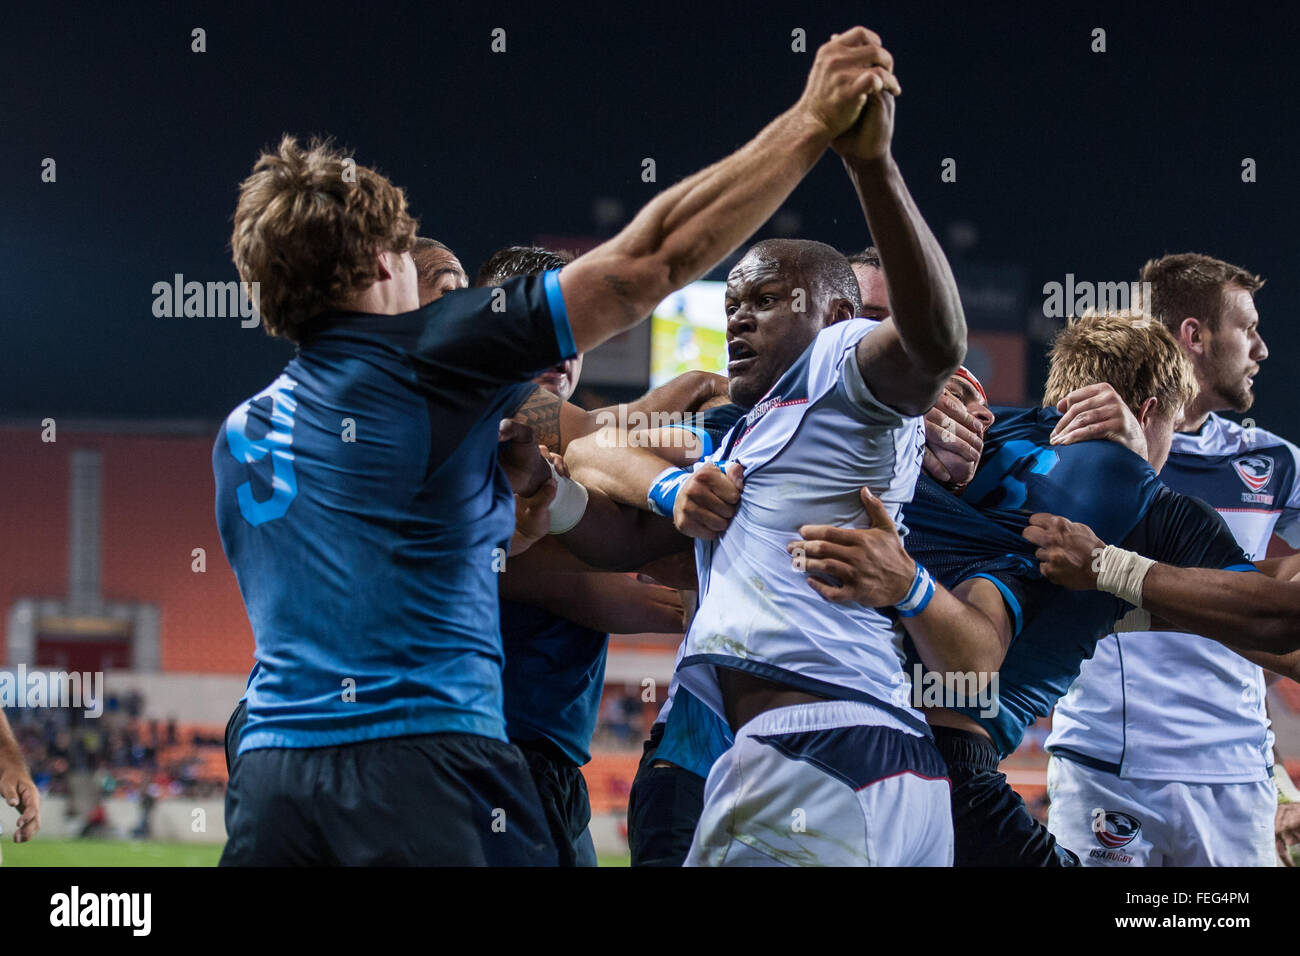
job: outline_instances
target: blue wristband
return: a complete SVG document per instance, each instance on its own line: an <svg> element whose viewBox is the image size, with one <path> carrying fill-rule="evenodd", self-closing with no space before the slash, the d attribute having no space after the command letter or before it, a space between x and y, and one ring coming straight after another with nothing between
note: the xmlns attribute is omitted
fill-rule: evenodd
<svg viewBox="0 0 1300 956"><path fill-rule="evenodd" d="M902 601L895 605L895 609L901 617L912 617L922 613L934 595L935 589L935 583L929 572L918 562L912 585Z"/></svg>
<svg viewBox="0 0 1300 956"><path fill-rule="evenodd" d="M649 508L656 515L673 516L675 500L682 485L691 474L691 470L670 467L658 475L652 484L647 497Z"/></svg>

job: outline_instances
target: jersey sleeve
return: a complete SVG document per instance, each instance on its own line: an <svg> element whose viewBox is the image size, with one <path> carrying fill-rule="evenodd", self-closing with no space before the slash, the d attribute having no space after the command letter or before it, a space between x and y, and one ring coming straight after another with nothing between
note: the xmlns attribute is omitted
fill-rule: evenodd
<svg viewBox="0 0 1300 956"><path fill-rule="evenodd" d="M1012 623L1012 637L1016 636L1033 621L1037 614L1059 591L1039 573L1032 562L1009 555L1005 558L988 562L963 579L962 581L983 578L994 584L1002 597Z"/></svg>
<svg viewBox="0 0 1300 956"><path fill-rule="evenodd" d="M1123 547L1172 566L1249 571L1257 570L1239 545L1223 518L1209 505L1200 499L1163 488L1162 493L1157 495L1133 532L1124 540Z"/></svg>
<svg viewBox="0 0 1300 956"><path fill-rule="evenodd" d="M840 374L837 388L852 409L861 420L869 424L877 424L885 426L897 426L907 420L907 416L881 402L874 394L863 375L857 359L856 343L853 348L848 349L840 366Z"/></svg>
<svg viewBox="0 0 1300 956"><path fill-rule="evenodd" d="M499 286L452 291L425 308L427 318L409 355L420 379L434 388L453 380L491 386L530 380L539 372L577 354L558 279L559 269L536 276L512 278Z"/></svg>
<svg viewBox="0 0 1300 956"><path fill-rule="evenodd" d="M1273 532L1280 537L1292 548L1300 550L1300 449L1290 442L1285 442L1285 446L1295 461L1295 479L1288 498L1283 504L1283 508Z"/></svg>

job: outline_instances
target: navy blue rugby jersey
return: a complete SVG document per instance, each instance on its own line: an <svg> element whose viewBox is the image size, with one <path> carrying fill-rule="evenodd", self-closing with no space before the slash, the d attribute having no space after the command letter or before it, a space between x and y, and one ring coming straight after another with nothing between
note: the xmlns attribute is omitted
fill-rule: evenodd
<svg viewBox="0 0 1300 956"><path fill-rule="evenodd" d="M909 553L949 589L974 575L989 578L1003 594L1016 632L999 673L999 696L994 714L975 706L954 708L981 723L1005 756L1014 750L1031 722L1050 713L1096 647L1130 606L1112 595L1094 591L1076 592L1052 585L1039 575L1032 545L1019 535L1034 512L1050 512L1090 526L1100 539L1172 565L1255 570L1218 514L1202 501L1172 491L1161 482L1147 462L1117 443L1102 440L1054 447L1048 439L1061 414L1052 409L1000 409L986 439L981 465L962 498L956 498L924 475L903 514L910 530L905 542ZM909 640L909 667L919 660Z"/></svg>
<svg viewBox="0 0 1300 956"><path fill-rule="evenodd" d="M253 627L258 665L247 688L248 718L239 749L323 746L422 733L463 732L505 740L496 569L509 545L514 523L513 495L498 462L498 421L513 414L533 388L530 378L576 352L556 272L504 282L504 310L493 288L453 291L422 309L400 315L342 314L328 316L273 383L235 409L220 429L213 452L218 528Z"/></svg>

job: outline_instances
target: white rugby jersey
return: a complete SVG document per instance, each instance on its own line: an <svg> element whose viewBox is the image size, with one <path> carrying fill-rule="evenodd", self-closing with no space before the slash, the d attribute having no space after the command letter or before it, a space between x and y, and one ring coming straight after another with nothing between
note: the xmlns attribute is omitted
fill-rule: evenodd
<svg viewBox="0 0 1300 956"><path fill-rule="evenodd" d="M898 522L900 506L911 499L920 468L924 439L922 418L905 416L877 401L862 377L854 354L858 341L880 323L856 318L826 328L756 406L737 423L710 460L740 462L744 468L744 488L739 508L727 531L716 541L696 541L700 604L690 628L678 674L681 684L721 715L723 710L715 667L731 667L824 696L875 703L921 733L927 733L924 718L911 706L903 663L901 628L876 609L827 601L810 588L803 572L795 569L786 547L803 524L867 525L858 490L867 485Z"/></svg>
<svg viewBox="0 0 1300 956"><path fill-rule="evenodd" d="M1047 747L1129 778L1199 783L1245 783L1266 780L1273 761L1273 738L1265 708L1264 670L1219 643L1203 637L1167 632L1132 632L1104 637L1055 711ZM1294 547L1300 547L1300 449L1262 428L1248 429L1212 413L1198 432L1175 434L1169 461L1159 477L1174 490L1199 497L1217 509L1250 559L1263 559L1274 531Z"/></svg>

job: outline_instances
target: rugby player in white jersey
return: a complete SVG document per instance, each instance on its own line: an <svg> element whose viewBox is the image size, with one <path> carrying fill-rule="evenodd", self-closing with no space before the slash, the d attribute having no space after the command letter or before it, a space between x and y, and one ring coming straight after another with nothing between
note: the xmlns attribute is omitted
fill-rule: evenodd
<svg viewBox="0 0 1300 956"><path fill-rule="evenodd" d="M714 467L704 467L688 488L681 484L700 455L668 429L651 429L624 436L611 429L571 443L565 455L576 479L595 492L628 505L672 514L682 532L704 539L715 538L731 522L740 499L739 466L729 466L728 477ZM687 692L679 689L675 678L649 741L630 797L628 826L633 865L680 866L685 859L702 806L705 780L714 761L732 742L730 729ZM748 340L768 355L783 341L786 329L772 318L782 307L788 313L795 289L830 289L834 296L812 295L804 318L810 332L852 315L881 321L889 317L889 293L874 247L847 258L854 276L844 270L844 260L809 243L761 243L750 251L772 257L778 275L761 286L763 295L783 306L768 305ZM990 419L978 382L964 369L956 371L925 427L939 456L926 467L942 473L943 481L980 459L980 434ZM737 402L717 410L727 423L717 435L699 434L707 456L720 442L736 417L749 411L756 389L742 377ZM733 299L744 298L743 273L733 275ZM715 430L708 414L689 430L701 433ZM1095 426L1099 437L1115 426L1104 420ZM815 258L807 252L818 248L825 254Z"/></svg>
<svg viewBox="0 0 1300 956"><path fill-rule="evenodd" d="M1260 667L1218 642L1159 630L1106 637L1056 710L1047 747L1052 754L1049 770L1050 830L1088 865L1273 865L1277 799L1273 784L1273 739L1265 706L1265 676ZM1219 510L1248 558L1264 559L1274 533L1293 547L1300 546L1300 453L1292 444L1261 428L1244 427L1217 414L1222 411L1247 412L1253 404L1252 383L1268 351L1260 335L1253 295L1263 281L1243 268L1190 252L1148 261L1139 278L1151 284L1151 312L1174 333L1194 367L1200 390L1174 440L1162 478L1173 489L1201 498Z"/></svg>
<svg viewBox="0 0 1300 956"><path fill-rule="evenodd" d="M846 259L818 242L772 241L753 247L729 275L727 299L730 391L734 403L751 407L710 460L732 459L728 474L744 470L745 498L728 532L696 544L702 603L677 677L737 731L737 743L715 764L706 787L705 809L688 862L727 865L798 864L948 865L952 854L951 817L943 765L919 712L890 703L891 691L902 678L899 631L877 610L829 605L809 590L784 550L793 529L808 520L848 524L863 515L859 486L871 482L893 516L912 493L925 437L919 416L931 407L964 354L965 328L950 269L906 191L888 150L893 118L892 96L873 96L856 128L833 145L844 157L887 271L891 322L853 318L852 302L836 288L858 289ZM675 487L680 491L728 479L707 464ZM800 282L797 276L828 276L828 282ZM741 767L751 786L736 786Z"/></svg>
<svg viewBox="0 0 1300 956"><path fill-rule="evenodd" d="M900 630L876 609L828 604L809 589L784 548L794 528L809 521L843 524L862 517L859 486L871 483L892 515L912 496L925 436L920 417L931 407L965 354L965 325L950 267L912 202L889 151L894 111L892 95L873 95L858 125L834 144L852 177L884 265L893 317L885 323L851 317L818 331L801 315L800 291L785 288L776 258L754 249L730 273L726 295L732 400L753 406L711 458L740 465L746 493L726 534L696 543L701 598L678 672L680 683L728 721L737 740L712 767L688 865L950 865L952 852L951 814L944 768L919 712L889 702L901 671ZM685 483L707 481L707 465Z"/></svg>

